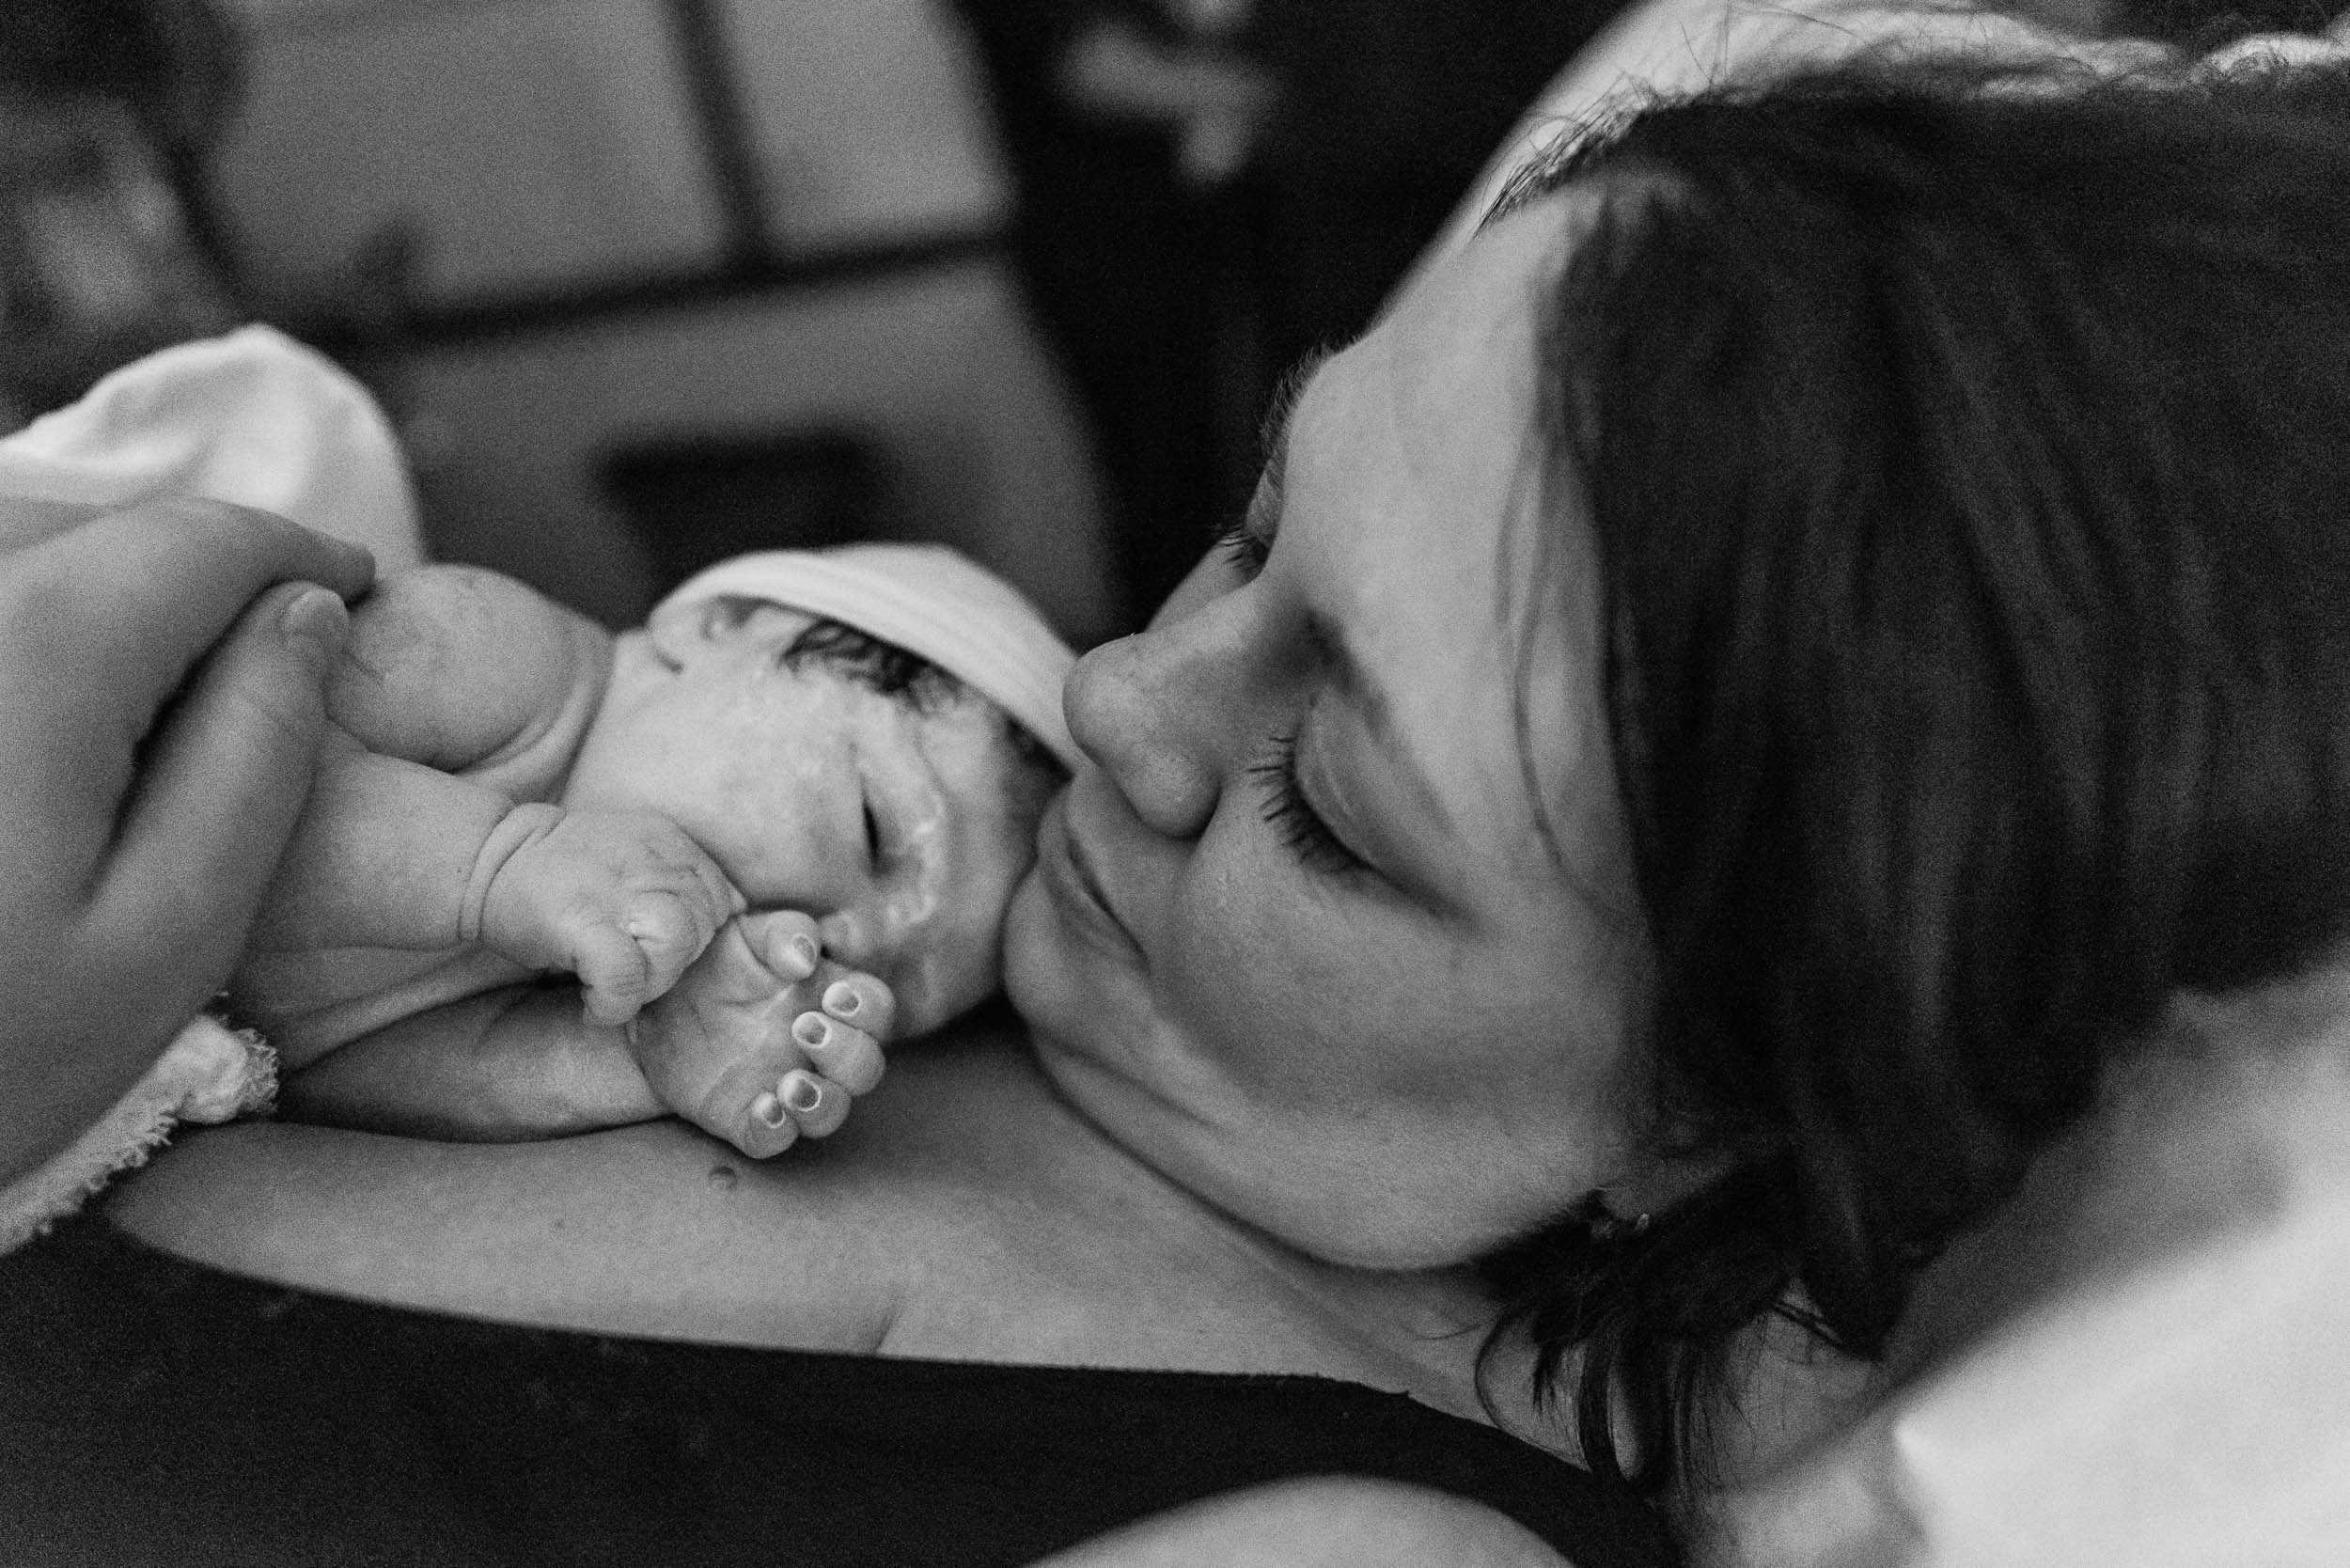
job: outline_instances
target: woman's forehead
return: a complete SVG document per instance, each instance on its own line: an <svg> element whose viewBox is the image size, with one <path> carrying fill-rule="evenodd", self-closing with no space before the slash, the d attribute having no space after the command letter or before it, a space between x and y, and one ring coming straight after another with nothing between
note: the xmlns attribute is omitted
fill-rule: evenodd
<svg viewBox="0 0 2350 1568"><path fill-rule="evenodd" d="M1581 827L1551 828L1553 803L1590 794L1603 750L1590 541L1576 499L1553 476L1538 392L1546 294L1590 207L1572 190L1496 223L1420 277L1370 335L1324 367L1299 398L1291 427L1280 540L1293 554L1302 597L1348 654L1432 788L1506 838L1574 839Z"/></svg>
<svg viewBox="0 0 2350 1568"><path fill-rule="evenodd" d="M1574 520L1554 514L1569 497L1543 493L1555 435L1542 429L1540 323L1575 215L1566 202L1545 203L1495 226L1422 276L1368 336L1324 365L1299 396L1289 431L1282 533L1302 532L1299 554L1320 560L1322 608L1369 652L1387 643L1394 657L1422 657L1504 641L1498 604L1525 553L1513 546L1529 530L1558 530Z"/></svg>
<svg viewBox="0 0 2350 1568"><path fill-rule="evenodd" d="M1418 277L1383 321L1400 430L1434 432L1507 425L1510 431L1524 432L1531 422L1538 330L1551 286L1590 203L1590 193L1580 191L1535 204L1489 227Z"/></svg>

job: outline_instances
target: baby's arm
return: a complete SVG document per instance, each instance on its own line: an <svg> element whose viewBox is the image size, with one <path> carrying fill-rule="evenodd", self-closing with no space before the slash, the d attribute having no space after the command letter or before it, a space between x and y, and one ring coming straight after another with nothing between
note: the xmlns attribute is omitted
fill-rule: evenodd
<svg viewBox="0 0 2350 1568"><path fill-rule="evenodd" d="M668 986L742 902L709 856L673 823L650 813L569 813L548 803L517 800L500 784L558 781L603 693L610 644L602 630L513 581L470 568L430 568L389 580L354 613L348 651L328 694L330 730L310 800L252 942L257 951L377 947L427 950L478 943L527 966L578 974L595 1016L617 1024Z"/></svg>
<svg viewBox="0 0 2350 1568"><path fill-rule="evenodd" d="M798 912L773 911L734 919L674 987L625 1027L585 1023L565 990L512 986L430 1010L356 1041L289 1080L281 1097L287 1111L308 1120L418 1136L490 1140L547 1137L647 1120L673 1110L755 1158L772 1156L803 1136L823 1137L842 1124L852 1098L875 1085L884 1071L880 1039L889 1031L893 998L879 980L813 957L813 920Z"/></svg>
<svg viewBox="0 0 2350 1568"><path fill-rule="evenodd" d="M476 941L530 967L577 973L588 994L586 1022L570 988L509 987L429 1011L350 1043L289 1078L284 1102L296 1114L383 1130L471 1137L539 1137L641 1120L673 1110L758 1158L839 1126L850 1102L879 1080L893 1000L882 981L819 960L813 919L787 910L748 915L714 863L675 825L650 813L572 812L512 796L548 791L564 776L603 696L611 646L603 631L509 579L466 568L433 568L390 580L354 614L349 656L329 692L330 741L312 796L253 944L261 949L378 947L432 949ZM658 996L655 1008L621 1028L638 1006Z"/></svg>

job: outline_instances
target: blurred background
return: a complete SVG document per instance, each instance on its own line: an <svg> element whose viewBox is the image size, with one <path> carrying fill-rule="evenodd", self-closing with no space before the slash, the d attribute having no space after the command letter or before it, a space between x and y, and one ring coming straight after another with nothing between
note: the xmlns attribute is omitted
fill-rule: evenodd
<svg viewBox="0 0 2350 1568"><path fill-rule="evenodd" d="M73 399L102 372L155 347L261 319L334 353L385 400L412 454L433 553L507 571L612 623L633 619L683 572L739 549L883 537L952 541L1018 582L1081 645L1139 623L1253 483L1264 398L1300 353L1356 335L1541 86L1621 0L0 0L0 430Z"/></svg>

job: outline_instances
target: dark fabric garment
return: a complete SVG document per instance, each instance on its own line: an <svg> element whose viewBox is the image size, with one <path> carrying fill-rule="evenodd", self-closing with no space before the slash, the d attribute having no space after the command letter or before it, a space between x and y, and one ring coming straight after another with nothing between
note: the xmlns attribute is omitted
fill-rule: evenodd
<svg viewBox="0 0 2350 1568"><path fill-rule="evenodd" d="M604 1564L982 1565L1021 1563L1165 1508L1278 1477L1346 1473L1412 1482L1487 1503L1518 1519L1585 1568L1668 1562L1662 1528L1633 1497L1496 1432L1370 1388L1328 1379L1014 1367L703 1346L520 1328L383 1308L263 1284L178 1262L86 1218L0 1263L0 1563L144 1565Z"/></svg>

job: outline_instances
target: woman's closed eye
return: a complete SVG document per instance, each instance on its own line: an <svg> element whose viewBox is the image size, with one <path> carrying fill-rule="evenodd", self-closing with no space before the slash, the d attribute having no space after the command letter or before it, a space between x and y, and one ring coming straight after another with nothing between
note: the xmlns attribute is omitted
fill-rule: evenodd
<svg viewBox="0 0 2350 1568"><path fill-rule="evenodd" d="M1281 525L1292 415L1307 384L1332 355L1328 349L1318 349L1307 354L1286 373L1270 400L1261 431L1263 463L1260 478L1246 510L1219 530L1216 548L1244 581L1252 580L1264 569Z"/></svg>
<svg viewBox="0 0 2350 1568"><path fill-rule="evenodd" d="M877 872L883 869L888 856L880 820L869 796L862 805L862 821L865 838L868 870Z"/></svg>
<svg viewBox="0 0 2350 1568"><path fill-rule="evenodd" d="M1214 547L1230 568L1244 580L1252 580L1261 573L1269 558L1270 545L1252 525L1258 509L1253 504L1248 510L1233 517L1219 529Z"/></svg>
<svg viewBox="0 0 2350 1568"><path fill-rule="evenodd" d="M1273 756L1250 768L1266 791L1261 812L1292 855L1306 870L1337 878L1372 873L1372 868L1340 838L1308 798L1298 778L1296 764L1297 733L1293 731L1275 738Z"/></svg>

